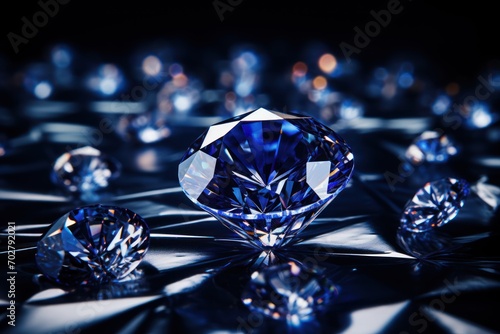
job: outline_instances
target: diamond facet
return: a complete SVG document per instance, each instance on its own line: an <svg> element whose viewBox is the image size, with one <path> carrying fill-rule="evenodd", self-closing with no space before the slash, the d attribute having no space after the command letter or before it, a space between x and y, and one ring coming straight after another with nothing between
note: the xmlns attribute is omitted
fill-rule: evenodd
<svg viewBox="0 0 500 334"><path fill-rule="evenodd" d="M450 178L446 178L435 181L426 183L422 188L418 190L414 196L406 205L400 221L401 227L409 231L416 232L424 232L443 225L447 223L455 217L462 206L469 193L469 186L466 180Z"/></svg>
<svg viewBox="0 0 500 334"><path fill-rule="evenodd" d="M457 148L447 136L436 131L426 131L416 138L406 151L405 156L412 164L420 164L424 162L436 163L440 163L448 161L450 157L456 155L458 152Z"/></svg>
<svg viewBox="0 0 500 334"><path fill-rule="evenodd" d="M66 286L74 286L82 284L93 284L122 279L136 268L144 256L149 246L149 228L144 220L137 214L127 209L118 207L101 205L99 204L75 209L67 213L54 222L48 231L37 244L36 262L42 273L51 280Z"/></svg>
<svg viewBox="0 0 500 334"><path fill-rule="evenodd" d="M63 154L55 161L51 176L53 182L62 186L72 192L92 192L107 187L110 180L115 178L120 174L121 165L114 159L103 154L98 150L89 146L76 149Z"/></svg>
<svg viewBox="0 0 500 334"><path fill-rule="evenodd" d="M314 319L317 314L325 309L338 290L327 278L320 274L308 269L299 266L293 262L268 267L260 271L254 272L250 281L242 294L242 302L252 310L253 310L275 319L285 319L292 325L299 325L304 322Z"/></svg>
<svg viewBox="0 0 500 334"><path fill-rule="evenodd" d="M339 135L310 117L294 114L285 114L261 108L230 119L212 126L191 145L179 165L179 178L181 186L188 197L199 206L217 218L226 226L258 248L272 248L281 246L289 242L301 231L344 189L350 178L354 166L353 155L350 148Z"/></svg>

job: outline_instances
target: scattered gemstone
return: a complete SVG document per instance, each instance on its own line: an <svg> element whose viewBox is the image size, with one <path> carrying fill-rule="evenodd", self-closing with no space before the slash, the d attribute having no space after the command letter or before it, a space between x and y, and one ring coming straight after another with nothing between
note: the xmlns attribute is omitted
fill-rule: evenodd
<svg viewBox="0 0 500 334"><path fill-rule="evenodd" d="M448 95L442 94L443 95L439 95L433 103L431 108L432 108L433 113L436 115L442 115L450 109L452 101Z"/></svg>
<svg viewBox="0 0 500 334"><path fill-rule="evenodd" d="M149 246L149 229L145 221L137 214L127 209L118 207L101 205L93 205L75 209L67 213L53 223L48 231L37 244L36 263L43 274L52 281L65 286L90 285L123 279L136 268L146 253Z"/></svg>
<svg viewBox="0 0 500 334"><path fill-rule="evenodd" d="M247 97L254 91L257 86L258 82L260 62L259 56L255 52L248 50L243 50L233 55L231 63L232 74L234 75L233 89L236 94L241 97Z"/></svg>
<svg viewBox="0 0 500 334"><path fill-rule="evenodd" d="M117 132L123 140L148 144L164 140L170 136L171 132L170 128L166 124L167 117L160 113L145 113L137 115L125 115L120 117L116 130Z"/></svg>
<svg viewBox="0 0 500 334"><path fill-rule="evenodd" d="M260 108L260 109L238 116L212 126L191 145L179 165L179 178L180 184L187 196L196 204L217 218L226 226L258 248L272 248L279 247L289 242L311 222L345 187L349 181L354 165L353 155L350 148L340 136L311 117L294 114L285 114Z"/></svg>
<svg viewBox="0 0 500 334"><path fill-rule="evenodd" d="M87 88L96 93L103 96L111 96L121 91L125 83L124 75L120 69L116 65L112 64L104 64L99 66L96 71L89 76L86 82Z"/></svg>
<svg viewBox="0 0 500 334"><path fill-rule="evenodd" d="M83 193L92 192L107 187L110 181L118 176L120 172L121 166L116 160L103 154L98 150L89 146L76 149L63 154L55 161L51 176L54 183L62 186L72 192L79 192Z"/></svg>
<svg viewBox="0 0 500 334"><path fill-rule="evenodd" d="M338 288L322 275L313 271L299 266L293 262L272 266L253 273L250 281L242 294L242 301L250 310L255 311L274 319L284 319L290 324L296 326L308 321L315 319L318 313L324 311L338 292Z"/></svg>
<svg viewBox="0 0 500 334"><path fill-rule="evenodd" d="M477 182L471 186L471 190L483 201L493 210L497 209L500 203L500 187L490 184L486 183L487 181L487 177L483 177Z"/></svg>
<svg viewBox="0 0 500 334"><path fill-rule="evenodd" d="M53 94L54 84L54 75L53 71L49 65L41 63L38 63L29 65L25 71L23 83L25 90L41 101L49 98Z"/></svg>
<svg viewBox="0 0 500 334"><path fill-rule="evenodd" d="M485 128L492 124L494 120L494 117L488 105L484 103L474 103L470 108L470 112L466 119L466 123L469 128L478 129Z"/></svg>
<svg viewBox="0 0 500 334"><path fill-rule="evenodd" d="M450 158L458 153L458 149L451 140L447 136L436 131L426 131L416 138L406 151L405 156L412 164L420 164L424 162L437 163L442 163L448 161Z"/></svg>
<svg viewBox="0 0 500 334"><path fill-rule="evenodd" d="M363 116L364 112L364 110L363 106L359 102L348 99L347 99L343 101L342 102L339 109L339 116L341 119L350 120L358 118Z"/></svg>
<svg viewBox="0 0 500 334"><path fill-rule="evenodd" d="M446 224L455 217L464 204L464 202L469 193L469 185L464 179L445 178L435 181L426 183L423 188L419 189L414 196L406 205L401 218L401 227L409 231L418 232L424 232Z"/></svg>
<svg viewBox="0 0 500 334"><path fill-rule="evenodd" d="M172 79L164 84L157 94L157 99L156 103L159 113L165 116L173 113L182 114L186 114L193 110L201 100L201 93L203 89L202 84L198 81L188 77L183 73L181 72L174 75Z"/></svg>
<svg viewBox="0 0 500 334"><path fill-rule="evenodd" d="M74 58L73 52L69 46L62 44L61 44L54 46L50 51L51 59L52 63L56 68L61 69L67 68L70 67L73 62L73 58Z"/></svg>

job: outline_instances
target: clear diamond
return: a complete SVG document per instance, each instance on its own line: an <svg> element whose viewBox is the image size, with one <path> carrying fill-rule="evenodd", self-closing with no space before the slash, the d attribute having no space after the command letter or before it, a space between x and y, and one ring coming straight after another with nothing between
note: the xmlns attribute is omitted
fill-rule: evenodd
<svg viewBox="0 0 500 334"><path fill-rule="evenodd" d="M75 209L69 212L54 222L48 231L37 244L36 262L42 273L50 279L65 286L75 286L81 284L95 284L123 278L135 269L145 255L149 246L149 229L145 221L137 214L127 209L112 206L93 205Z"/></svg>
<svg viewBox="0 0 500 334"><path fill-rule="evenodd" d="M422 232L427 231L445 224L454 218L462 207L466 198L469 193L469 184L463 179L445 178L435 181L426 183L423 188L419 189L414 196L406 205L401 218L401 227L409 231L418 232Z"/></svg>
<svg viewBox="0 0 500 334"><path fill-rule="evenodd" d="M318 313L324 311L327 306L338 291L336 287L324 276L311 270L299 266L293 262L268 267L260 271L254 272L250 281L246 287L242 295L242 302L251 309L274 319L286 319L291 325L298 325L303 322L313 320Z"/></svg>
<svg viewBox="0 0 500 334"><path fill-rule="evenodd" d="M416 138L406 151L405 156L412 164L420 164L424 162L439 163L448 161L450 157L456 155L458 152L457 148L447 136L436 131L426 131Z"/></svg>
<svg viewBox="0 0 500 334"><path fill-rule="evenodd" d="M120 164L114 159L103 154L98 150L89 146L76 149L63 154L55 161L51 176L54 183L60 185L72 192L92 192L107 187L110 181L118 176L121 168Z"/></svg>
<svg viewBox="0 0 500 334"><path fill-rule="evenodd" d="M238 116L212 126L188 149L179 166L179 180L184 191L192 201L217 218L226 226L259 248L272 248L281 246L289 242L313 220L337 195L348 183L354 166L353 155L349 147L339 135L310 117L293 114L285 114L261 108L252 112Z"/></svg>

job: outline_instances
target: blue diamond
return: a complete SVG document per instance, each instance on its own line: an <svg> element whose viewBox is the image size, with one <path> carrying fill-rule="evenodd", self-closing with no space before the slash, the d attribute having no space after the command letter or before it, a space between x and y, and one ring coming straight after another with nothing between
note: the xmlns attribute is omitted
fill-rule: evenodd
<svg viewBox="0 0 500 334"><path fill-rule="evenodd" d="M418 232L424 232L443 225L447 223L454 218L462 207L466 198L469 193L469 186L466 180L450 178L446 178L435 181L426 183L422 188L418 190L414 196L406 205L401 218L401 227L409 231Z"/></svg>
<svg viewBox="0 0 500 334"><path fill-rule="evenodd" d="M406 151L405 156L412 164L420 164L424 162L437 163L442 163L448 161L449 158L457 154L458 150L452 141L445 135L435 131L426 131L416 138Z"/></svg>
<svg viewBox="0 0 500 334"><path fill-rule="evenodd" d="M82 284L95 284L124 278L136 268L146 253L149 245L149 229L145 221L137 214L127 209L111 206L93 205L75 209L67 213L53 223L48 231L37 244L36 262L42 273L51 280L66 286L74 286Z"/></svg>
<svg viewBox="0 0 500 334"><path fill-rule="evenodd" d="M354 166L353 155L350 148L338 134L308 116L281 113L261 108L230 119L212 126L191 145L179 165L179 178L181 186L188 197L199 206L217 218L226 226L258 248L272 248L281 246L289 242L300 232L344 189L350 178Z"/></svg>
<svg viewBox="0 0 500 334"><path fill-rule="evenodd" d="M324 276L312 270L299 266L293 262L269 267L253 273L250 281L246 287L242 295L242 300L244 304L252 310L275 319L286 319L290 325L297 325L314 319L319 313L324 311L331 302L333 297L338 293L338 289Z"/></svg>
<svg viewBox="0 0 500 334"><path fill-rule="evenodd" d="M63 187L72 192L88 193L107 187L110 180L114 179L120 174L121 165L114 159L103 154L98 150L89 146L76 149L63 154L55 161L51 177L53 182Z"/></svg>

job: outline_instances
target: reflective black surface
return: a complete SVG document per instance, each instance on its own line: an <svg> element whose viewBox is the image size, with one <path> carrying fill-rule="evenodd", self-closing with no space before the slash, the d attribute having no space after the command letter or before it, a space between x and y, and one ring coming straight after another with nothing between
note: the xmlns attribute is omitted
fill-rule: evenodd
<svg viewBox="0 0 500 334"><path fill-rule="evenodd" d="M8 48L2 49L0 67L0 148L0 207L1 329L10 333L32 333L95 332L106 328L109 332L238 333L299 332L314 333L445 333L500 332L496 311L500 306L500 270L498 189L500 182L498 105L500 88L493 87L485 101L491 111L492 122L481 129L468 126L468 118L453 112L438 115L432 112L434 97L448 90L454 103L464 105L467 98L487 91L479 76L492 83L497 69L487 36L473 32L469 25L491 32L493 12L478 5L472 9L415 3L402 4L407 8L348 65L338 45L343 41L352 42L355 27L370 21L370 11L384 9L388 3L345 5L341 11L323 10L319 4L305 8L289 5L291 21L281 18L287 12L243 2L221 22L210 3L200 13L190 8L161 12L152 7L138 11L146 16L133 26L132 8L100 11L91 6L85 11L74 2L60 7L61 12L15 56ZM356 165L351 183L293 243L269 255L251 247L209 215L198 209L180 190L176 168L186 149L209 125L233 115L224 109L230 89L221 84L221 72L229 66L232 51L250 42L263 65L252 97L266 108L310 114L340 134L353 149ZM51 223L70 210L91 202L125 207L145 217L151 229L151 248L137 270L125 281L106 284L97 288L82 287L67 291L45 279L35 265L35 245ZM338 289L328 306L297 327L250 310L240 299L254 272L271 265L293 261L322 272ZM126 139L120 132L120 117L155 111L160 89L169 77L153 88L140 71L141 58L158 37L167 47L168 64L179 63L190 80L202 82L203 99L185 113L171 112L164 120L170 132L161 140L150 144ZM455 219L434 232L414 234L399 230L399 219L405 204L424 183L444 177L463 178L482 191L472 193ZM92 198L71 194L51 182L50 174L55 159L66 151L89 144L119 160L123 168L120 176ZM48 62L44 55L48 45L61 41L70 43L73 35L75 55L73 85L55 85L53 94L47 99L36 99L22 84L30 63ZM308 80L324 75L332 92L357 99L364 107L364 116L340 120L333 105L326 111L291 80L292 68L300 60L309 66ZM422 131L440 129L455 139L460 152L444 164L407 165L402 158L406 149ZM121 92L110 96L95 95L83 83L90 70L105 62L118 63L127 81ZM332 52L348 71L336 78L322 73L316 64L321 53ZM10 290L8 260L9 222L15 222L15 298L7 296ZM412 63L414 84L401 89L396 78L404 62ZM383 67L390 74L383 84L370 91L377 67ZM39 10L34 4L26 13L19 9L7 31L20 31L20 17ZM215 20L203 35L191 22L196 19L210 20L209 15ZM6 309L14 298L16 327L9 326ZM253 30L254 14L261 13L270 23ZM75 17L79 9L84 13L95 12L95 24ZM146 24L148 19L177 16L163 31L161 19ZM76 38L76 25L84 23L87 31ZM146 98L129 98L143 87ZM125 28L122 35L113 30L113 22Z"/></svg>

